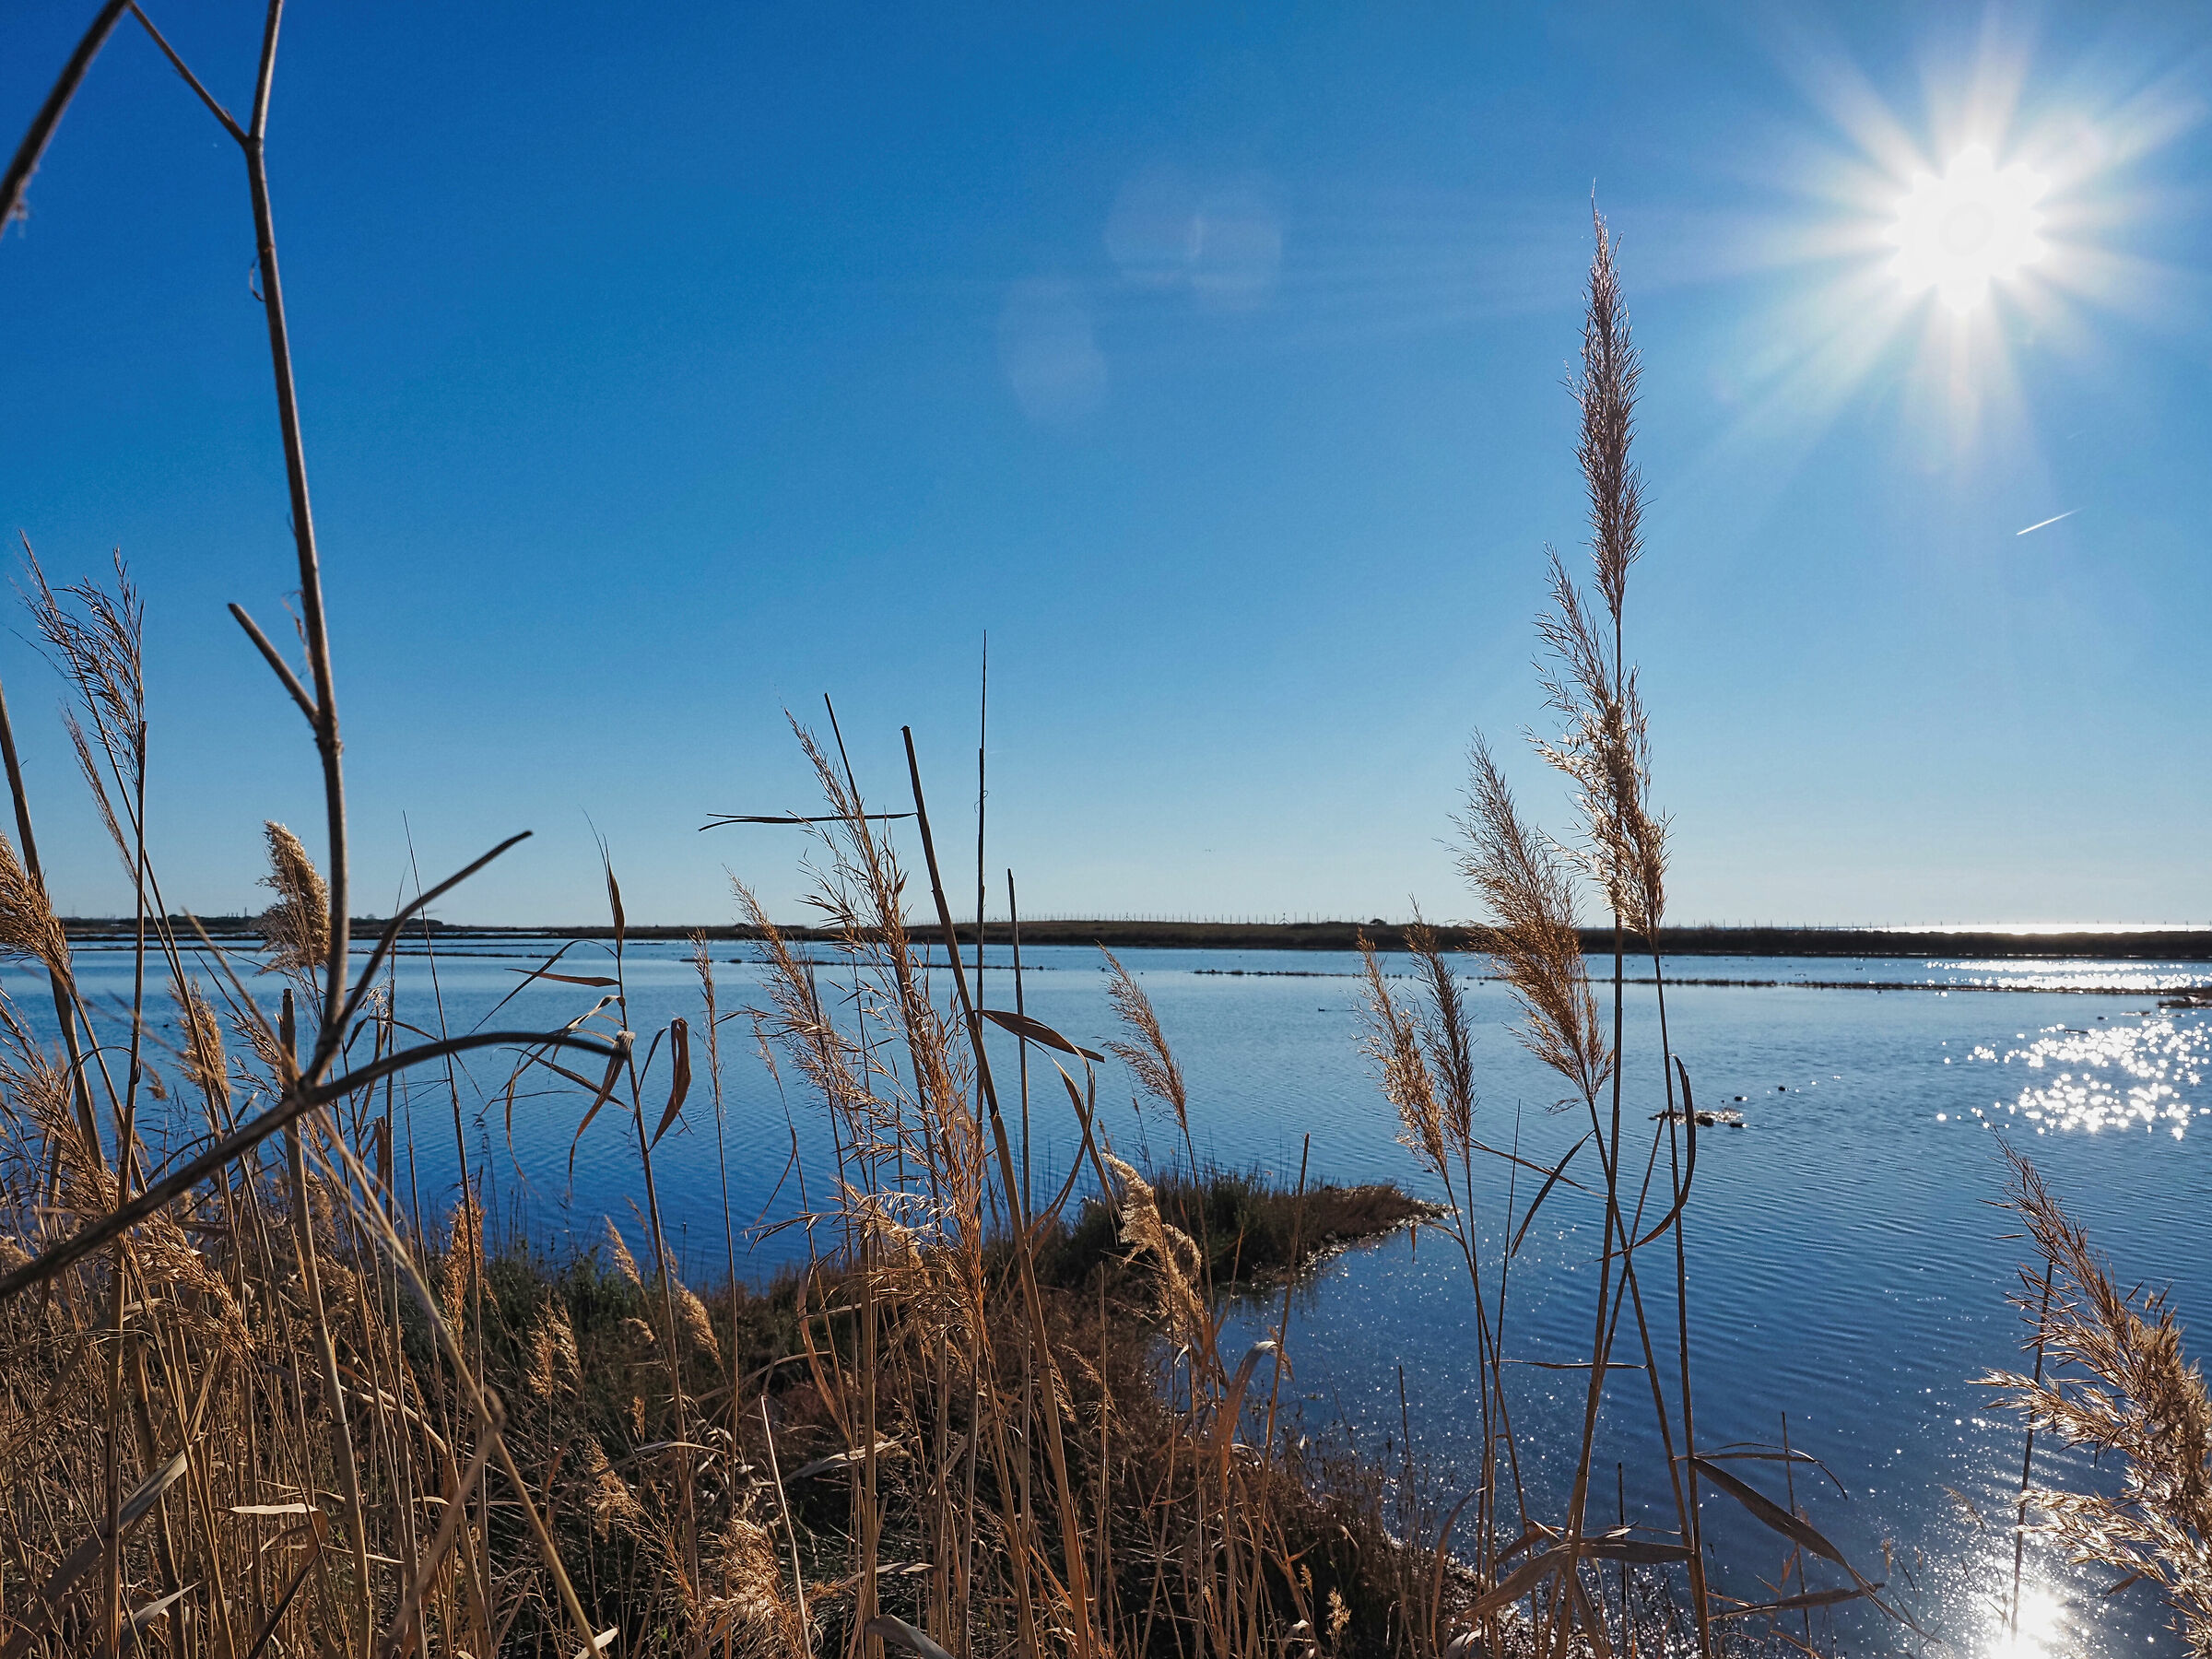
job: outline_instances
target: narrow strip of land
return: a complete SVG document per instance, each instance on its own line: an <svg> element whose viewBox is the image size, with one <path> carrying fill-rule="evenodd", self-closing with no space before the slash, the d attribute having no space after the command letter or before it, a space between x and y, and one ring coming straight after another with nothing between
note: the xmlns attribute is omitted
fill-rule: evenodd
<svg viewBox="0 0 2212 1659"><path fill-rule="evenodd" d="M1665 957L2077 959L2212 962L2212 927L2030 933L1996 929L1966 931L1816 926L1694 926L1662 928L1658 944ZM1024 946L1102 946L1109 948L1350 951L1364 936L1382 951L1404 950L1406 928L1384 922L1225 923L1135 920L1024 920L1020 932ZM449 941L612 937L607 924L482 925L431 922L431 936ZM677 940L701 935L716 944L759 937L753 927L726 924L629 926L625 936L638 940ZM93 944L130 937L135 924L126 919L69 918L63 924L72 941ZM229 942L254 935L253 918L199 918L210 936ZM1481 950L1485 929L1444 926L1437 931L1454 947ZM1609 927L1583 930L1583 947L1594 956L1610 954L1615 937ZM1004 921L988 921L982 932L986 945L1007 946L1013 935ZM942 928L917 921L910 929L917 943L942 946ZM384 921L367 916L355 920L355 936L372 941ZM793 939L819 942L830 936L822 930L795 925L784 931ZM971 921L956 926L962 944L973 945L976 926ZM192 937L193 922L173 918L182 935ZM1641 940L1630 939L1631 954L1645 954Z"/></svg>

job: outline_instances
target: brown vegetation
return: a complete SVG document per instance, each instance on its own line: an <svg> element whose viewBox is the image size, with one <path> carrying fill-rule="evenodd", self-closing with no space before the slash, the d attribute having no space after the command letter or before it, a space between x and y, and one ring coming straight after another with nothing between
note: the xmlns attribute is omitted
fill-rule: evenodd
<svg viewBox="0 0 2212 1659"><path fill-rule="evenodd" d="M2013 1173L2012 1206L2026 1224L2041 1260L2022 1272L2018 1304L2029 1316L2036 1362L2032 1375L1994 1371L1978 1380L2025 1418L2030 1430L2028 1469L2032 1475L2034 1435L2039 1431L2112 1462L2119 1476L2117 1491L2088 1492L2023 1485L2020 1517L2039 1513L2036 1528L2078 1565L2101 1567L2121 1575L2111 1591L2141 1582L2154 1585L2171 1606L2193 1656L2212 1655L2212 1406L2200 1368L2183 1351L2182 1329L2164 1294L2154 1288L2124 1289L2031 1164L2007 1146Z"/></svg>

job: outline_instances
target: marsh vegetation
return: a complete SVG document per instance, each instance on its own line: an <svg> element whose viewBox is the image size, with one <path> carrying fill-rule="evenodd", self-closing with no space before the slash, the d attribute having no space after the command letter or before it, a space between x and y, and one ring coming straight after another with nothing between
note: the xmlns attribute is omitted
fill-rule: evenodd
<svg viewBox="0 0 2212 1659"><path fill-rule="evenodd" d="M765 1000L730 1007L701 940L695 1014L633 1029L619 873L606 865L607 971L547 960L531 978L576 993L574 1015L552 1029L454 1030L399 997L394 951L436 900L514 842L419 892L371 941L354 938L340 727L263 152L281 8L271 6L252 111L239 121L169 55L244 159L288 483L303 667L235 612L315 745L327 809L319 849L271 822L262 948L227 952L170 912L149 838L142 608L125 573L55 585L28 563L31 627L74 698L68 732L135 899L128 1005L88 999L41 877L30 800L0 710L16 833L0 844L0 945L41 999L0 1007L0 1651L377 1656L516 1653L1301 1655L1656 1654L1818 1647L1818 1614L1857 1603L1913 1631L1911 1611L1831 1543L1812 1512L1805 1448L1700 1442L1686 1230L1695 1226L1700 1112L1665 1025L1666 819L1652 799L1653 740L1626 641L1642 493L1631 453L1639 371L1609 230L1596 218L1577 380L1594 593L1556 555L1539 637L1545 760L1568 780L1577 821L1556 838L1531 820L1479 738L1459 831L1480 948L1517 997L1520 1038L1555 1077L1574 1136L1562 1155L1531 1161L1488 1130L1458 969L1435 930L1406 930L1418 976L1394 982L1367 951L1367 1051L1411 1162L1444 1202L1324 1183L1325 1145L1293 1186L1206 1166L1173 1041L1136 979L1106 958L1121 1039L1092 1051L1012 1006L990 1006L968 965L912 735L906 777L865 794L838 731L793 726L818 781L807 936L781 929L742 884L729 900L763 953ZM2065 1543L2165 1589L2206 1647L2206 1396L2162 1306L2124 1295L2024 1164L2019 1198L2044 1256L2036 1373L2000 1380L2042 1430L2125 1454L2124 1499L2038 1499ZM1474 1308L1481 1457L1462 1491L1308 1424L1284 1399L1289 1293L1315 1250L1410 1222L1449 1241ZM664 1226L653 1158L674 1124L700 1124L727 1159L726 1076L757 1056L830 1125L831 1160L806 1172L807 1258L764 1286L748 1282L725 1202L723 1273L688 1283ZM454 1060L489 1053L513 1088L566 1088L575 1133L607 1113L635 1147L635 1230L561 1258L488 1234ZM1566 1364L1585 1401L1565 1484L1528 1479L1512 1331L1514 1255L1541 1209L1568 1191L1603 1213L1583 1358ZM1672 1524L1605 1522L1606 1399L1650 1413ZM398 1180L415 1132L392 1106L402 1077L449 1099L460 1188L427 1211ZM1700 1515L1724 1500L1766 1527L1780 1564L1760 1599L1719 1593ZM132 5L107 5L7 173L5 223L85 69L114 26L155 27ZM1167 1128L1165 1155L1140 1166L1099 1124L1104 1075L1131 1083ZM1055 1185L1030 1165L1030 1123L1043 1112L1075 1126L1081 1155ZM1659 1046L1630 1050L1621 1011L1631 974L1659 988ZM1274 1335L1232 1352L1226 1310L1280 1298ZM1504 1211L1487 1209L1475 1167L1502 1158L1515 1172ZM1594 893L1611 942L1594 975L1578 910ZM158 1113L192 1133L158 1159L143 1129Z"/></svg>

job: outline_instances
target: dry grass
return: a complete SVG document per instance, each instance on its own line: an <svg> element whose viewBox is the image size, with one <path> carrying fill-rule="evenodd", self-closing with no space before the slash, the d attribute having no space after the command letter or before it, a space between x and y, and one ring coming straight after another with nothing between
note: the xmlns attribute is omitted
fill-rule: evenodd
<svg viewBox="0 0 2212 1659"><path fill-rule="evenodd" d="M270 820L265 827L271 871L263 882L276 894L276 900L261 914L261 929L269 945L269 966L278 971L312 974L322 964L329 947L329 889L299 839L287 827Z"/></svg>
<svg viewBox="0 0 2212 1659"><path fill-rule="evenodd" d="M2183 1331L2162 1291L2139 1287L2124 1290L2030 1163L2007 1146L2014 1176L2011 1203L2025 1223L2042 1260L2022 1275L2021 1308L2030 1317L2039 1364L2033 1376L1998 1371L1978 1379L2038 1430L2112 1462L2120 1473L2118 1492L2093 1493L2042 1488L2027 1491L2026 1503L2041 1513L2040 1530L2078 1564L2118 1572L2121 1583L2151 1583L2173 1608L2192 1655L2212 1656L2212 1407L2200 1367L2184 1354Z"/></svg>
<svg viewBox="0 0 2212 1659"><path fill-rule="evenodd" d="M1457 1651L1588 1653L1677 1650L1665 1620L1641 1622L1624 1583L1609 1596L1602 1563L1641 1567L1643 1600L1682 1613L1683 1645L1709 1656L1744 1629L1719 1621L1762 1610L1725 1605L1707 1585L1698 1486L1714 1485L1798 1547L1817 1536L1799 1514L1697 1455L1685 1229L1696 1164L1696 1124L1676 1109L1675 1088L1689 1082L1671 1046L1657 942L1665 902L1667 820L1652 806L1649 724L1625 649L1629 573L1641 554L1641 477L1630 453L1641 369L1621 293L1616 247L1604 219L1594 216L1594 249L1586 292L1582 368L1571 387L1583 418L1578 454L1587 489L1595 602L1552 554L1549 608L1537 621L1539 689L1559 732L1530 740L1535 755L1568 780L1580 833L1556 841L1524 814L1488 742L1474 739L1458 864L1485 915L1476 936L1521 1009L1517 1037L1562 1088L1559 1109L1583 1113L1582 1135L1537 1162L1485 1141L1460 981L1435 932L1418 923L1405 933L1417 970L1411 994L1395 989L1367 947L1367 1050L1401 1125L1401 1140L1447 1198L1439 1225L1460 1247L1475 1307L1482 1457L1476 1488L1449 1512L1421 1513L1413 1535L1441 1551L1471 1505L1463 1533L1472 1594L1458 1611ZM1580 1441L1564 1503L1524 1484L1505 1331L1514 1253L1541 1206L1580 1200L1600 1206L1600 1249ZM1594 1524L1590 1507L1609 1380L1618 1371L1648 1394L1658 1484L1673 1493L1676 1527L1635 1534ZM1625 952L1630 936L1645 941L1659 997L1660 1042L1643 1056L1624 1051ZM1576 912L1585 879L1613 918L1612 1014L1602 1017ZM1630 1146L1621 1092L1630 1066L1641 1065L1667 1100L1647 1146ZM1477 1156L1518 1165L1501 1213L1485 1213L1473 1169ZM1672 1253L1669 1306L1647 1307L1643 1265L1654 1244ZM1830 1593L1805 1583L1799 1549L1797 1593L1890 1606L1853 1571ZM1449 1625L1440 1574L1425 1603L1430 1639L1442 1646ZM1653 1312L1673 1313L1672 1331L1654 1323ZM1824 1538L1813 1552L1842 1561ZM1533 1191L1515 1206L1524 1171Z"/></svg>

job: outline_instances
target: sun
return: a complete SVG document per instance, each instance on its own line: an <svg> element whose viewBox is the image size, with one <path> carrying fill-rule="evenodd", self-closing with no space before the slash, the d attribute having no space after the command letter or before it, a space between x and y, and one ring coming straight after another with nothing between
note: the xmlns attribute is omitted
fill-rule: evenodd
<svg viewBox="0 0 2212 1659"><path fill-rule="evenodd" d="M1966 313L1985 300L1994 280L2008 278L2043 255L2044 245L2037 234L2042 219L2035 206L2048 187L2048 181L2021 163L1997 170L1988 148L1975 144L1959 152L1941 179L1922 171L1912 177L1911 193L1898 203L1898 220L1887 234L1900 249L1892 268L1910 293L1932 288L1954 312Z"/></svg>

